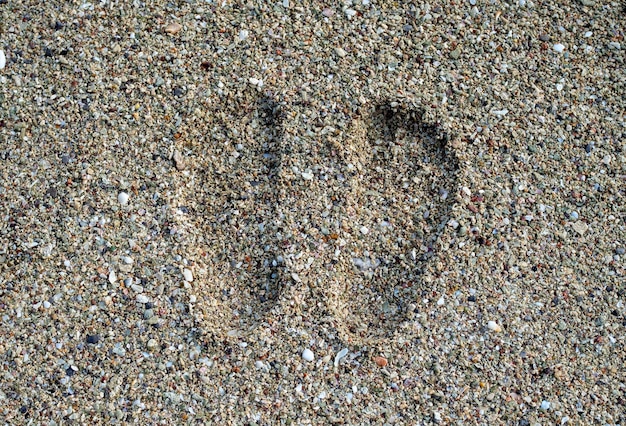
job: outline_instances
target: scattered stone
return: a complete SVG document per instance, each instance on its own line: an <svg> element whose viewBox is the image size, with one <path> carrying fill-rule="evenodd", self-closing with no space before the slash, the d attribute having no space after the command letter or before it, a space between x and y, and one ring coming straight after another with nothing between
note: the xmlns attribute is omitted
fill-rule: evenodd
<svg viewBox="0 0 626 426"><path fill-rule="evenodd" d="M494 321L488 321L488 323L487 325L489 330L497 332L501 332L502 330L501 326Z"/></svg>
<svg viewBox="0 0 626 426"><path fill-rule="evenodd" d="M6 65L6 58L3 50L0 50L0 70L4 69Z"/></svg>
<svg viewBox="0 0 626 426"><path fill-rule="evenodd" d="M177 170L182 171L186 168L186 163L180 151L176 150L175 149L173 156L174 163Z"/></svg>
<svg viewBox="0 0 626 426"><path fill-rule="evenodd" d="M583 235L587 232L588 228L588 226L585 222L581 221L574 222L572 226L575 231L582 236Z"/></svg>
<svg viewBox="0 0 626 426"><path fill-rule="evenodd" d="M553 48L556 52L561 53L565 50L565 46L562 44L558 43L554 45Z"/></svg>
<svg viewBox="0 0 626 426"><path fill-rule="evenodd" d="M144 304L149 302L150 301L149 297L144 294L137 294L136 299L137 302L140 303Z"/></svg>
<svg viewBox="0 0 626 426"><path fill-rule="evenodd" d="M120 192L118 195L118 202L123 206L127 205L128 204L129 196L128 194L124 192Z"/></svg>
<svg viewBox="0 0 626 426"><path fill-rule="evenodd" d="M344 358L348 353L348 349L346 348L344 348L338 352L335 357L334 364L335 367L338 367L340 360Z"/></svg>
<svg viewBox="0 0 626 426"><path fill-rule="evenodd" d="M99 335L95 334L93 335L87 335L86 340L87 343L90 344L97 344L100 340L101 339Z"/></svg>
<svg viewBox="0 0 626 426"><path fill-rule="evenodd" d="M380 356L376 356L374 359L375 363L380 367L384 367L388 365L388 360L384 357Z"/></svg>
<svg viewBox="0 0 626 426"><path fill-rule="evenodd" d="M193 280L193 275L191 270L185 268L184 270L183 268L183 274L185 281L190 282L194 281Z"/></svg>
<svg viewBox="0 0 626 426"><path fill-rule="evenodd" d="M306 361L310 362L314 360L314 353L308 348L304 350L302 354L302 358Z"/></svg>
<svg viewBox="0 0 626 426"><path fill-rule="evenodd" d="M182 28L182 25L178 23L169 23L164 29L164 30L167 34L174 35L178 33Z"/></svg>
<svg viewBox="0 0 626 426"><path fill-rule="evenodd" d="M156 350L158 346L158 342L154 339L152 338L148 340L147 345L147 349L152 352Z"/></svg>

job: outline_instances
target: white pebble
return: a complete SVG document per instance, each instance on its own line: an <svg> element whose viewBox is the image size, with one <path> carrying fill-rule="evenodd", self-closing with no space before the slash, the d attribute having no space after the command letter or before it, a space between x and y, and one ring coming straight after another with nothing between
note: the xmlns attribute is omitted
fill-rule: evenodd
<svg viewBox="0 0 626 426"><path fill-rule="evenodd" d="M592 36L593 34L593 32L591 31L587 31L584 35L585 38L588 38Z"/></svg>
<svg viewBox="0 0 626 426"><path fill-rule="evenodd" d="M309 349L308 348L304 350L302 354L302 358L306 361L310 362L314 360L314 356L313 352Z"/></svg>
<svg viewBox="0 0 626 426"><path fill-rule="evenodd" d="M117 282L117 278L115 272L116 271L110 271L108 278L108 279L111 284L115 284Z"/></svg>
<svg viewBox="0 0 626 426"><path fill-rule="evenodd" d="M249 34L248 30L241 30L239 33L238 37L240 41L242 41L248 38Z"/></svg>
<svg viewBox="0 0 626 426"><path fill-rule="evenodd" d="M550 402L544 400L541 404L541 409L544 410L548 410L550 408L551 404Z"/></svg>
<svg viewBox="0 0 626 426"><path fill-rule="evenodd" d="M129 195L128 194L124 192L120 192L118 195L118 201L121 205L125 205L127 204L129 199Z"/></svg>
<svg viewBox="0 0 626 426"><path fill-rule="evenodd" d="M45 309L49 309L51 306L50 302L48 302L47 300L43 302L43 306Z"/></svg>
<svg viewBox="0 0 626 426"><path fill-rule="evenodd" d="M437 302L438 307L439 306L443 306L445 302L444 296L441 296Z"/></svg>
<svg viewBox="0 0 626 426"><path fill-rule="evenodd" d="M360 232L365 235L366 234L368 234L369 230L367 227L363 226L360 228Z"/></svg>
<svg viewBox="0 0 626 426"><path fill-rule="evenodd" d="M264 363L262 361L258 360L256 361L255 362L255 367L260 370L264 368Z"/></svg>
<svg viewBox="0 0 626 426"><path fill-rule="evenodd" d="M487 326L488 326L489 329L496 332L500 332L502 330L501 326L494 321L489 321Z"/></svg>
<svg viewBox="0 0 626 426"><path fill-rule="evenodd" d="M303 179L308 180L312 180L314 176L313 173L309 172L302 172L301 175Z"/></svg>
<svg viewBox="0 0 626 426"><path fill-rule="evenodd" d="M553 49L559 53L561 53L565 50L565 46L562 44L558 43L553 46Z"/></svg>
<svg viewBox="0 0 626 426"><path fill-rule="evenodd" d="M130 257L128 256L124 256L122 259L123 262L128 265L133 264L134 260Z"/></svg>
<svg viewBox="0 0 626 426"><path fill-rule="evenodd" d="M611 161L611 156L609 155L607 155L603 157L602 162L606 165L608 166L609 165Z"/></svg>
<svg viewBox="0 0 626 426"><path fill-rule="evenodd" d="M183 272L184 277L185 281L190 282L194 281L193 280L193 276L192 271L188 269L184 269Z"/></svg>
<svg viewBox="0 0 626 426"><path fill-rule="evenodd" d="M561 83L557 83L556 86L557 91L562 91L562 90L564 87L565 86Z"/></svg>
<svg viewBox="0 0 626 426"><path fill-rule="evenodd" d="M260 88L263 86L263 80L252 77L252 78L249 79L250 84L251 84Z"/></svg>
<svg viewBox="0 0 626 426"><path fill-rule="evenodd" d="M4 53L3 50L0 50L0 70L5 68L6 64L6 58Z"/></svg>
<svg viewBox="0 0 626 426"><path fill-rule="evenodd" d="M139 294L136 296L136 300L138 303L142 303L144 304L149 302L149 297L143 294Z"/></svg>
<svg viewBox="0 0 626 426"><path fill-rule="evenodd" d="M349 8L345 10L345 13L348 18L351 18L357 14L358 13L354 10Z"/></svg>

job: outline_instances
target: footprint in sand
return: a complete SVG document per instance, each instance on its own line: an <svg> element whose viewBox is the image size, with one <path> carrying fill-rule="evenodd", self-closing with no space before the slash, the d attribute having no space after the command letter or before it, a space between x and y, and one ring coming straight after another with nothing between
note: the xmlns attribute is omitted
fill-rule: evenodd
<svg viewBox="0 0 626 426"><path fill-rule="evenodd" d="M433 255L436 242L448 220L454 197L458 167L457 160L435 129L422 123L419 112L381 105L358 123L349 147L343 151L347 180L335 197L342 200L344 245L339 260L334 268L334 278L328 298L337 318L338 327L345 338L365 341L391 337L398 326L410 316L418 296L424 288L419 277L425 264Z"/></svg>
<svg viewBox="0 0 626 426"><path fill-rule="evenodd" d="M189 165L188 178L179 185L183 188L179 203L187 210L182 225L189 236L189 244L197 249L198 269L205 268L206 272L197 282L194 290L199 300L196 313L205 329L222 335L229 330L247 330L259 323L278 301L282 288L281 270L284 266L279 245L280 237L280 205L282 193L279 177L281 162L282 117L278 105L271 99L262 97L251 102L241 99L236 99L188 125L178 150L186 152L185 160Z"/></svg>

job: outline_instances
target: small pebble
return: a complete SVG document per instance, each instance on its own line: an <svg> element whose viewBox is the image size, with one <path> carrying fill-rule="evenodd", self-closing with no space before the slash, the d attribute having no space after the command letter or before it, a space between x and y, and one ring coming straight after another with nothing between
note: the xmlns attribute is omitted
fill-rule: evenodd
<svg viewBox="0 0 626 426"><path fill-rule="evenodd" d="M115 284L117 281L117 277L115 271L111 270L109 274L108 279L111 284Z"/></svg>
<svg viewBox="0 0 626 426"><path fill-rule="evenodd" d="M49 309L51 307L51 303L46 300L46 301L43 302L43 306L45 309Z"/></svg>
<svg viewBox="0 0 626 426"><path fill-rule="evenodd" d="M3 50L0 50L0 70L5 68L6 64L6 58L4 53Z"/></svg>
<svg viewBox="0 0 626 426"><path fill-rule="evenodd" d="M365 235L368 234L369 230L367 227L363 226L360 228L360 232Z"/></svg>
<svg viewBox="0 0 626 426"><path fill-rule="evenodd" d="M350 18L354 17L357 13L354 9L351 9L349 8L344 11L347 17Z"/></svg>
<svg viewBox="0 0 626 426"><path fill-rule="evenodd" d="M176 169L180 171L184 170L186 165L183 157L180 151L176 150L175 152L174 150L173 158Z"/></svg>
<svg viewBox="0 0 626 426"><path fill-rule="evenodd" d="M129 199L129 195L128 194L124 192L120 192L118 195L118 202L122 205L127 205Z"/></svg>
<svg viewBox="0 0 626 426"><path fill-rule="evenodd" d="M541 404L541 409L544 410L548 410L550 408L551 404L550 402L544 400Z"/></svg>
<svg viewBox="0 0 626 426"><path fill-rule="evenodd" d="M149 339L147 343L147 347L149 351L154 351L157 347L158 344L156 340L154 339Z"/></svg>
<svg viewBox="0 0 626 426"><path fill-rule="evenodd" d="M553 48L556 52L561 53L565 50L565 46L562 44L558 43L554 45Z"/></svg>
<svg viewBox="0 0 626 426"><path fill-rule="evenodd" d="M325 17L329 17L333 16L334 12L334 10L329 8L325 8L322 12L322 13Z"/></svg>
<svg viewBox="0 0 626 426"><path fill-rule="evenodd" d="M347 53L343 48L339 47L335 48L335 53L339 56L343 58L344 57L348 54Z"/></svg>
<svg viewBox="0 0 626 426"><path fill-rule="evenodd" d="M165 27L164 31L169 34L174 35L178 33L182 28L182 27L183 26L178 23L170 23Z"/></svg>
<svg viewBox="0 0 626 426"><path fill-rule="evenodd" d="M306 361L310 362L314 360L314 356L313 352L309 349L308 348L304 350L302 354L302 358Z"/></svg>
<svg viewBox="0 0 626 426"><path fill-rule="evenodd" d="M381 368L387 366L388 362L387 359L381 356L376 356L374 359L375 363Z"/></svg>
<svg viewBox="0 0 626 426"><path fill-rule="evenodd" d="M136 296L136 300L138 303L142 303L144 304L149 302L149 297L143 294L139 294Z"/></svg>
<svg viewBox="0 0 626 426"><path fill-rule="evenodd" d="M570 214L570 218L573 220L577 220L579 217L578 213L576 211L572 211Z"/></svg>
<svg viewBox="0 0 626 426"><path fill-rule="evenodd" d="M501 332L502 330L501 326L494 321L489 321L487 325L490 331L491 330L497 332Z"/></svg>
<svg viewBox="0 0 626 426"><path fill-rule="evenodd" d="M184 269L183 272L184 277L185 281L190 282L194 281L193 280L193 276L192 271L188 269Z"/></svg>
<svg viewBox="0 0 626 426"><path fill-rule="evenodd" d="M100 340L100 336L96 334L94 335L87 335L87 336L86 340L88 344L97 344Z"/></svg>

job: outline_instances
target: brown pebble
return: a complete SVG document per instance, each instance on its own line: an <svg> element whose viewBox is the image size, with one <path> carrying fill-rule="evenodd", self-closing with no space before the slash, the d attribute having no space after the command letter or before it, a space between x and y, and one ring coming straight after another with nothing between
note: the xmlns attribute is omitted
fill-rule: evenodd
<svg viewBox="0 0 626 426"><path fill-rule="evenodd" d="M178 33L182 28L182 27L180 24L176 23L171 23L167 25L164 30L166 33L171 34L173 35Z"/></svg>
<svg viewBox="0 0 626 426"><path fill-rule="evenodd" d="M375 363L380 367L385 367L388 363L387 359L383 357L379 356L378 356L374 358Z"/></svg>

